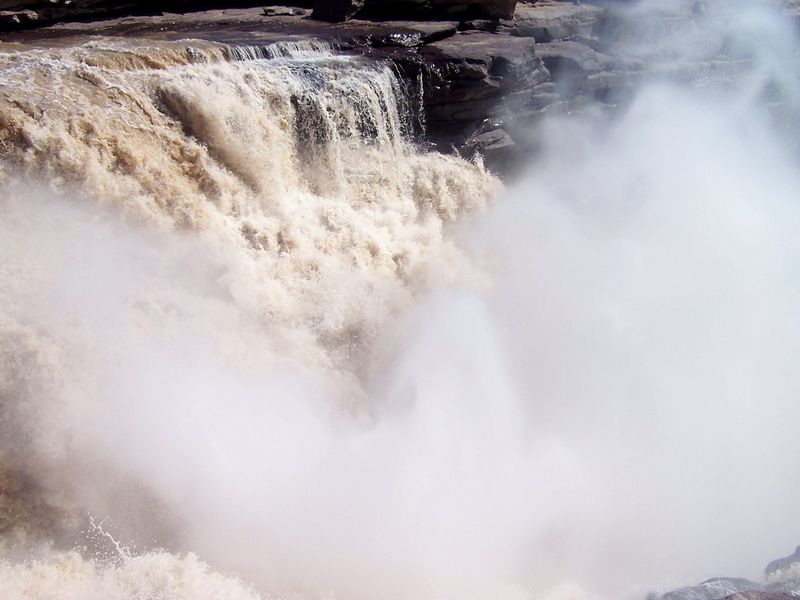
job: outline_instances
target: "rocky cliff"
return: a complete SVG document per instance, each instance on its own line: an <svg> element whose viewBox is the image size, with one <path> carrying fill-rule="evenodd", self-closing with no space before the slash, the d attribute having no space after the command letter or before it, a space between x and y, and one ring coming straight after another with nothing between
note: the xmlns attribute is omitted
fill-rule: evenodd
<svg viewBox="0 0 800 600"><path fill-rule="evenodd" d="M419 139L443 151L456 151L464 155L481 153L496 172L508 171L522 157L536 150L537 139L518 132L529 132L547 111L572 112L588 105L615 108L640 77L647 51L632 53L630 44L619 43L650 29L668 27L678 30L692 19L703 3L687 3L685 12L666 19L625 25L617 18L616 4L549 0L519 3L512 0L323 0L294 1L291 6L271 5L246 8L213 8L213 0L203 4L174 0L161 4L131 0L0 0L0 20L8 30L6 41L24 44L84 35L100 35L168 39L197 38L251 46L283 40L323 39L342 52L361 55L373 60L392 61L421 105L425 135ZM687 73L723 77L732 62L724 57L724 40L709 40L707 50L697 63L680 65Z"/></svg>
<svg viewBox="0 0 800 600"><path fill-rule="evenodd" d="M325 39L345 53L356 53L375 60L392 61L422 103L425 140L440 150L483 154L496 171L506 168L521 151L520 141L509 132L536 121L546 109L585 94L604 96L615 81L604 73L618 68L617 62L596 49L609 19L609 10L595 5L548 1L518 4L512 0L422 0L415 2L372 0L339 3L333 0L300 6L276 6L188 11L190 4L176 0L156 10L154 4L129 0L2 0L4 26L18 30L7 34L6 40L24 43L86 35L95 35L179 39L188 37L251 45L290 39ZM572 81L568 94L555 83L561 73ZM329 12L321 15L323 3Z"/></svg>

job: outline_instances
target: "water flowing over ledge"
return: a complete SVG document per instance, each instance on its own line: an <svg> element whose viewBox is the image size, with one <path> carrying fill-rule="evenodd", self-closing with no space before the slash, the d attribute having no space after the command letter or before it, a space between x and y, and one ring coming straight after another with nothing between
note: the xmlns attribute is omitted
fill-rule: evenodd
<svg viewBox="0 0 800 600"><path fill-rule="evenodd" d="M800 291L797 284L800 177L791 133L797 110L796 38L782 14L756 3L709 2L706 16L679 2L674 16L656 2L642 4L613 46L593 38L597 7L547 2L575 19L537 21L535 5L498 35L484 23L406 25L398 35L371 32L368 46L251 35L178 40L179 36L55 37L2 45L0 86L0 417L0 596L13 598L172 600L287 598L522 600L621 599L731 571L747 575L797 542L797 409ZM418 142L420 111L463 124L483 119L499 97L542 119L541 153L524 178L495 202L500 183L478 163L432 152ZM795 564L789 556L764 583L725 578L681 589L664 599L717 600L717 591L796 589ZM615 105L613 91L624 87L627 104ZM546 114L545 97L567 110Z"/></svg>
<svg viewBox="0 0 800 600"><path fill-rule="evenodd" d="M482 207L498 183L478 165L417 149L411 137L417 116L411 100L389 66L333 54L327 44L303 42L232 48L221 44L164 43L140 46L108 39L66 49L44 49L0 54L3 72L0 120L3 165L9 175L40 178L70 193L86 193L136 219L167 226L208 230L251 253L265 286L275 287L272 292L321 309L330 290L322 281L334 275L329 269L359 272L368 286L383 280L410 290L429 254L443 249L442 226L466 211ZM328 330L319 336L339 339L343 334ZM297 305L288 313L305 314Z"/></svg>
<svg viewBox="0 0 800 600"><path fill-rule="evenodd" d="M59 460L46 447L62 436L41 421L51 409L73 411L69 391L82 378L94 379L107 360L96 354L95 342L83 335L104 312L94 300L120 298L114 325L150 347L149 338L180 354L190 330L211 332L216 353L227 354L233 369L314 369L339 382L335 404L358 406L372 340L418 293L459 277L460 253L444 235L447 224L485 205L500 183L479 164L420 150L414 140L418 106L387 64L334 54L326 42L290 42L247 47L197 41L134 43L106 38L67 48L44 48L0 53L0 158L6 179L2 193L3 291L0 295L4 421L8 433L0 445L5 481L15 482L3 500L10 513L2 528L57 531L59 519L83 518L72 492L51 489ZM61 298L59 275L45 257L51 252L90 263L121 260L140 274L119 282L123 288L88 291L85 299L59 305L73 317L43 317L34 306L42 285ZM35 237L51 249L35 257L28 251ZM452 264L448 271L429 268L443 260ZM87 273L85 281L101 281L105 276ZM94 250L110 243L102 259ZM128 343L106 341L122 350ZM192 242L179 236L193 230Z"/></svg>

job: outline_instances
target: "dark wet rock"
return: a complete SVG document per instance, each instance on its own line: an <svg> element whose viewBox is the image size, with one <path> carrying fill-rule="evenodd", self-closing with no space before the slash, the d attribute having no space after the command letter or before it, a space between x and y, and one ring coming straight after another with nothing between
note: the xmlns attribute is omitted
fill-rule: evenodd
<svg viewBox="0 0 800 600"><path fill-rule="evenodd" d="M456 151L466 156L481 154L490 168L497 173L505 173L526 151L510 128L503 126L527 118L542 107L534 105L538 96L541 101L554 89L546 87L551 78L535 51L535 43L532 39L476 31L456 34L444 40L424 45L414 52L396 52L389 57L397 66L404 79L414 83L413 87L423 91L421 100L425 124L425 140L441 151L448 152Z"/></svg>
<svg viewBox="0 0 800 600"><path fill-rule="evenodd" d="M25 27L29 27L35 25L39 17L38 13L31 10L19 10L17 11L0 11L0 26L4 29L13 29Z"/></svg>
<svg viewBox="0 0 800 600"><path fill-rule="evenodd" d="M423 38L420 32L416 31L388 31L388 32L376 34L370 37L371 42L373 46L378 48L383 47L394 47L415 48L424 44Z"/></svg>
<svg viewBox="0 0 800 600"><path fill-rule="evenodd" d="M514 14L517 0L366 0L364 12L371 16L387 19L407 18L420 19L466 19L477 18L500 19L511 19Z"/></svg>
<svg viewBox="0 0 800 600"><path fill-rule="evenodd" d="M472 158L478 155L482 157L486 166L495 173L501 174L509 170L513 167L519 152L518 145L504 129L498 127L490 130L479 130L469 137L459 149L459 154L467 158Z"/></svg>
<svg viewBox="0 0 800 600"><path fill-rule="evenodd" d="M471 20L461 21L458 25L458 31L481 31L485 32L496 33L500 26L500 22L496 20L486 19L475 19Z"/></svg>
<svg viewBox="0 0 800 600"><path fill-rule="evenodd" d="M458 133L489 117L497 116L504 108L504 98L515 91L530 89L537 84L549 79L549 75L536 54L534 40L481 33L463 33L426 46L421 51L428 77L425 102L429 123L434 133Z"/></svg>
<svg viewBox="0 0 800 600"><path fill-rule="evenodd" d="M262 16L274 17L295 16L303 16L309 13L300 6L306 4L303 0L287 0L279 4L259 3L255 0L241 0L234 2L223 0L205 0L201 2L192 2L188 0L168 0L158 3L151 0L0 0L0 12L7 13L5 19L0 19L0 30L28 29L35 27L93 21L98 22L122 17L137 18L145 18L149 16L161 16L170 12L204 14L208 13L233 12L257 6L255 10Z"/></svg>
<svg viewBox="0 0 800 600"><path fill-rule="evenodd" d="M435 21L433 22L394 21L384 24L378 24L374 22L366 22L372 27L374 32L368 37L370 42L374 47L394 46L411 48L420 46L445 39L457 34L457 22L451 22Z"/></svg>
<svg viewBox="0 0 800 600"><path fill-rule="evenodd" d="M316 0L312 14L312 18L319 20L333 22L338 22L345 21L351 18L364 7L364 0Z"/></svg>
<svg viewBox="0 0 800 600"><path fill-rule="evenodd" d="M305 0L285 0L279 4L266 2L260 4L255 0L240 0L236 2L221 0L208 0L198 3L187 0L168 0L162 3L144 0L0 0L0 26L7 30L35 26L55 22L94 19L126 15L158 14L162 11L201 11L211 9L235 9L258 5L266 8L264 15L269 16L292 16L287 7L309 7L310 3ZM357 15L384 20L422 20L509 19L513 17L517 0L316 0L313 4L313 18L326 22L343 22Z"/></svg>
<svg viewBox="0 0 800 600"><path fill-rule="evenodd" d="M6 0L0 3L0 28L5 31L32 27L61 20L83 19L127 12L135 12L141 10L139 3L134 0Z"/></svg>
<svg viewBox="0 0 800 600"><path fill-rule="evenodd" d="M508 133L501 128L498 128L487 131L477 133L470 137L464 147L467 149L486 155L495 151L507 149L513 147L515 143Z"/></svg>
<svg viewBox="0 0 800 600"><path fill-rule="evenodd" d="M507 36L478 33L462 33L449 39L430 44L424 50L424 55L444 66L454 74L469 74L465 76L482 79L490 75L502 77L511 75L520 78L531 65L536 53L534 41Z"/></svg>

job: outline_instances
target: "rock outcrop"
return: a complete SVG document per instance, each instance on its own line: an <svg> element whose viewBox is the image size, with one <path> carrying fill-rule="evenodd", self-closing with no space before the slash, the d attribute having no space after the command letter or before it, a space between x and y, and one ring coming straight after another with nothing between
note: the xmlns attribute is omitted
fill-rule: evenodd
<svg viewBox="0 0 800 600"><path fill-rule="evenodd" d="M298 39L323 39L345 52L360 54L370 59L393 61L421 106L426 141L446 153L455 150L466 156L482 154L495 171L502 171L531 149L516 133L538 119L548 107L567 102L578 93L601 95L609 73L619 66L615 60L593 47L594 36L599 36L606 12L597 6L576 5L569 1L541 0L536 4L520 4L515 17L516 0L318 0L309 19L309 11L284 4L250 9L212 10L119 18L97 23L66 23L20 35L28 40L40 36L117 35L179 39L187 37L248 45ZM23 18L40 23L60 18L67 5L47 0L0 0L0 7L24 8L36 13ZM133 0L75 0L74 10L124 9L134 4ZM555 84L553 71L563 80L571 78L571 89ZM546 43L537 43L536 35L542 36ZM170 0L182 6L184 0Z"/></svg>
<svg viewBox="0 0 800 600"><path fill-rule="evenodd" d="M311 0L285 0L279 5L246 9L187 11L188 0L170 0L158 10L181 7L179 12L111 19L98 23L61 22L51 27L39 27L48 21L90 16L91 11L142 11L154 5L132 0L0 0L0 23L13 28L35 25L38 29L11 34L7 41L88 35L117 35L173 39L196 38L249 46L264 46L280 40L323 39L342 52L361 55L367 60L392 61L421 109L420 121L425 123L424 141L441 150L484 155L497 171L537 149L535 136L525 136L544 115L554 112L576 112L591 104L611 111L626 103L644 71L644 61L632 54L629 36L641 39L641 31L680 28L692 18L691 11L670 17L669 23L620 20L614 6L623 1L574 4L573 0L542 0L517 3L513 0L318 0L311 15ZM708 40L708 55L693 64L682 60L678 68L687 70L687 77L725 77L728 72L722 41Z"/></svg>
<svg viewBox="0 0 800 600"><path fill-rule="evenodd" d="M797 600L800 596L800 545L792 555L769 562L765 570L765 582L752 581L747 579L726 577L710 579L696 585L683 587L661 594L651 594L648 600Z"/></svg>
<svg viewBox="0 0 800 600"><path fill-rule="evenodd" d="M425 46L421 52L427 72L425 106L432 137L449 138L464 133L472 134L476 126L488 119L501 119L511 111L510 104L514 95L531 93L534 87L549 80L549 74L536 53L536 44L532 38L519 38L478 32L458 35Z"/></svg>
<svg viewBox="0 0 800 600"><path fill-rule="evenodd" d="M606 12L603 8L592 4L575 4L570 1L560 3L540 3L532 4L522 3L517 6L511 22L502 24L513 35L532 37L539 42L545 42L577 36L588 38L596 38L604 24Z"/></svg>

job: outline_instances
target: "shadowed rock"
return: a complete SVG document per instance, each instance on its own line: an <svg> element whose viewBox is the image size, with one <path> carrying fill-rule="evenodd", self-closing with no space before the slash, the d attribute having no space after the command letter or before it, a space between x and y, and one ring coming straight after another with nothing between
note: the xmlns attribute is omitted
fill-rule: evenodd
<svg viewBox="0 0 800 600"><path fill-rule="evenodd" d="M430 71L430 87L426 96L429 119L444 129L457 129L495 114L502 105L503 98L513 91L529 89L538 83L547 80L549 76L535 52L535 42L530 39L479 33L458 35L426 46L422 49L422 55Z"/></svg>
<svg viewBox="0 0 800 600"><path fill-rule="evenodd" d="M365 13L379 18L452 19L486 18L491 19L511 19L514 15L517 0L370 0L366 0L365 7Z"/></svg>
<svg viewBox="0 0 800 600"><path fill-rule="evenodd" d="M341 22L349 19L364 7L364 0L316 0L312 14L312 18L319 20L333 22Z"/></svg>
<svg viewBox="0 0 800 600"><path fill-rule="evenodd" d="M514 166L514 162L518 152L517 144L503 128L495 128L485 131L477 130L459 149L461 155L470 158L477 154L483 157L485 165L494 172L502 174Z"/></svg>

